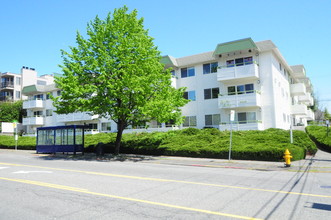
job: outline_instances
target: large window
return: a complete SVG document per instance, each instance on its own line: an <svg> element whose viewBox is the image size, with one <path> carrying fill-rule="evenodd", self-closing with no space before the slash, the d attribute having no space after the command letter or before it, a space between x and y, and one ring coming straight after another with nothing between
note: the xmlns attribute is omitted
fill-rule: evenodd
<svg viewBox="0 0 331 220"><path fill-rule="evenodd" d="M241 94L254 93L254 84L245 84L245 85L229 86L228 89L228 95L236 95L236 94L240 95Z"/></svg>
<svg viewBox="0 0 331 220"><path fill-rule="evenodd" d="M21 77L16 77L16 85L21 85Z"/></svg>
<svg viewBox="0 0 331 220"><path fill-rule="evenodd" d="M241 124L252 123L256 122L256 112L240 112L242 113L237 113L237 115L238 123Z"/></svg>
<svg viewBox="0 0 331 220"><path fill-rule="evenodd" d="M219 125L220 123L220 114L214 114L210 115L205 115L205 125L208 126L215 125Z"/></svg>
<svg viewBox="0 0 331 220"><path fill-rule="evenodd" d="M102 123L101 124L101 130L104 131L111 131L111 123L109 122L104 122Z"/></svg>
<svg viewBox="0 0 331 220"><path fill-rule="evenodd" d="M21 98L21 92L20 91L16 91L16 98L19 99Z"/></svg>
<svg viewBox="0 0 331 220"><path fill-rule="evenodd" d="M196 127L197 125L196 116L186 116L184 120L183 127Z"/></svg>
<svg viewBox="0 0 331 220"><path fill-rule="evenodd" d="M253 58L251 57L246 57L242 58L239 58L231 60L227 60L226 62L226 66L229 67L239 66L248 65L253 63Z"/></svg>
<svg viewBox="0 0 331 220"><path fill-rule="evenodd" d="M204 99L214 99L218 98L219 90L218 86L217 88L204 89Z"/></svg>
<svg viewBox="0 0 331 220"><path fill-rule="evenodd" d="M53 114L53 110L51 109L46 109L46 116L52 116Z"/></svg>
<svg viewBox="0 0 331 220"><path fill-rule="evenodd" d="M189 67L187 68L181 68L181 78L183 78L195 76L195 68L193 67Z"/></svg>
<svg viewBox="0 0 331 220"><path fill-rule="evenodd" d="M213 73L217 72L218 63L216 62L213 63L203 64L203 74L206 74Z"/></svg>
<svg viewBox="0 0 331 220"><path fill-rule="evenodd" d="M185 92L184 93L184 98L192 101L195 101L196 99L195 91L187 91Z"/></svg>

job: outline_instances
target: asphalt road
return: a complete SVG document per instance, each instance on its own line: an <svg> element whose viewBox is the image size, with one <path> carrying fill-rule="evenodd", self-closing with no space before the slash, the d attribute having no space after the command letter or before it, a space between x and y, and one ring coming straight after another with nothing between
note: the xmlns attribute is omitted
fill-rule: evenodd
<svg viewBox="0 0 331 220"><path fill-rule="evenodd" d="M316 156L305 160L294 162L290 168L283 168L281 163L245 161L232 161L208 159L169 157L142 157L130 155L119 158L113 158L107 157L97 160L94 155L77 156L69 155L61 155L52 156L35 154L31 151L0 150L0 219L81 219L201 219L320 219L330 219L331 213L331 155L319 151Z"/></svg>

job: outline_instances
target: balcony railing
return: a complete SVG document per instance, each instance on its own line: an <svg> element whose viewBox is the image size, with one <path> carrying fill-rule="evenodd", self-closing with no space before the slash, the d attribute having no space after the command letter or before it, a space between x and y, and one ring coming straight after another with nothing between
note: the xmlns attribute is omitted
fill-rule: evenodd
<svg viewBox="0 0 331 220"><path fill-rule="evenodd" d="M263 130L264 128L262 121L258 120L253 120L249 121L236 121L232 123L232 126L230 123L226 123L222 122L219 126L220 131L229 130L232 128L232 130Z"/></svg>
<svg viewBox="0 0 331 220"><path fill-rule="evenodd" d="M14 88L14 83L12 82L3 82L2 81L1 86L2 89L7 88Z"/></svg>
<svg viewBox="0 0 331 220"><path fill-rule="evenodd" d="M30 116L32 117L27 117L23 118L23 123L21 124L26 125L44 125L44 117L42 116Z"/></svg>
<svg viewBox="0 0 331 220"><path fill-rule="evenodd" d="M311 106L315 103L314 102L313 98L310 93L307 93L307 94L303 96L299 96L298 98L299 102L303 103L309 106Z"/></svg>
<svg viewBox="0 0 331 220"><path fill-rule="evenodd" d="M226 95L219 95L218 104L219 108L229 108L248 107L261 106L261 98L260 91L255 90L251 90L249 91L245 91L237 93L229 93Z"/></svg>
<svg viewBox="0 0 331 220"><path fill-rule="evenodd" d="M306 95L306 87L304 83L294 83L296 84L291 84L290 87L291 95L294 96L302 96Z"/></svg>
<svg viewBox="0 0 331 220"><path fill-rule="evenodd" d="M291 111L293 115L300 115L307 116L308 112L307 114L308 110L307 112L307 106L303 104L296 104L291 106Z"/></svg>
<svg viewBox="0 0 331 220"><path fill-rule="evenodd" d="M255 62L254 62L244 65L238 65L231 64L233 65L222 66L218 69L217 76L218 81L230 81L242 79L258 79L259 77L258 64Z"/></svg>
<svg viewBox="0 0 331 220"><path fill-rule="evenodd" d="M35 100L28 100L23 102L23 109L27 109L40 108L44 108L44 101L41 99L37 99Z"/></svg>
<svg viewBox="0 0 331 220"><path fill-rule="evenodd" d="M82 121L86 121L93 120L99 117L97 116L99 115L90 115L86 113L77 112L77 113L62 114L58 114L57 117L57 122L65 122Z"/></svg>
<svg viewBox="0 0 331 220"><path fill-rule="evenodd" d="M315 120L315 116L314 112L310 109L308 109L307 112L307 120Z"/></svg>

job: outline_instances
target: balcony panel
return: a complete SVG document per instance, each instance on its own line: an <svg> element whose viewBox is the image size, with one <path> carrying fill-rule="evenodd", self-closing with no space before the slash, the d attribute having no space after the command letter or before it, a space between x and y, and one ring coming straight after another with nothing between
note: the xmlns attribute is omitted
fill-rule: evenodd
<svg viewBox="0 0 331 220"><path fill-rule="evenodd" d="M260 107L261 105L261 96L258 91L254 91L254 93L249 93L237 95L231 95L219 96L218 104L219 108L230 108L249 107Z"/></svg>
<svg viewBox="0 0 331 220"><path fill-rule="evenodd" d="M259 77L258 65L255 63L248 65L230 67L226 67L219 69L218 68L217 77L218 81L227 81L227 82L240 80L243 79L258 79Z"/></svg>
<svg viewBox="0 0 331 220"><path fill-rule="evenodd" d="M23 118L23 125L31 125L29 126L38 125L44 125L44 117L42 116L38 116L34 117L29 117Z"/></svg>
<svg viewBox="0 0 331 220"><path fill-rule="evenodd" d="M263 123L260 121L253 121L255 122L241 123L243 124L237 123L233 123L232 126L232 130L263 130L264 128ZM220 131L231 130L231 124L227 123L225 124L220 124L219 126Z"/></svg>
<svg viewBox="0 0 331 220"><path fill-rule="evenodd" d="M308 113L307 106L303 104L295 104L297 105L292 105L291 108L291 113L294 115L298 115L307 116Z"/></svg>
<svg viewBox="0 0 331 220"><path fill-rule="evenodd" d="M96 115L94 115L92 116L86 113L76 112L78 113L62 114L57 115L57 121L60 122L65 122L82 121L86 121L93 120L99 117Z"/></svg>
<svg viewBox="0 0 331 220"><path fill-rule="evenodd" d="M314 112L310 109L308 109L307 112L307 120L315 120L315 116Z"/></svg>
<svg viewBox="0 0 331 220"><path fill-rule="evenodd" d="M24 101L23 104L23 109L29 109L44 108L44 101L42 100L26 100L28 101Z"/></svg>
<svg viewBox="0 0 331 220"><path fill-rule="evenodd" d="M306 95L306 85L305 87L304 83L295 83L297 84L292 84L290 85L291 95L294 96L302 96Z"/></svg>

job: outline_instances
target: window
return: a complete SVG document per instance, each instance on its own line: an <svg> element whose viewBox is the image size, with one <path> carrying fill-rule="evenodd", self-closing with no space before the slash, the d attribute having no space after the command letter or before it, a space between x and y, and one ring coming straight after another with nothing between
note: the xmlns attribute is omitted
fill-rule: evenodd
<svg viewBox="0 0 331 220"><path fill-rule="evenodd" d="M46 100L49 100L50 99L50 95L52 94L48 93L46 95Z"/></svg>
<svg viewBox="0 0 331 220"><path fill-rule="evenodd" d="M186 91L188 92L184 92L184 98L192 101L196 101L195 91Z"/></svg>
<svg viewBox="0 0 331 220"><path fill-rule="evenodd" d="M251 57L245 57L243 58L238 58L234 60L227 60L226 62L226 66L229 67L240 66L253 64L253 58Z"/></svg>
<svg viewBox="0 0 331 220"><path fill-rule="evenodd" d="M61 90L58 90L57 92L57 96L60 96L61 94Z"/></svg>
<svg viewBox="0 0 331 220"><path fill-rule="evenodd" d="M101 130L104 131L111 131L111 123L109 122L104 122L102 123L101 124Z"/></svg>
<svg viewBox="0 0 331 220"><path fill-rule="evenodd" d="M35 111L33 112L35 117L39 116L43 116L43 111Z"/></svg>
<svg viewBox="0 0 331 220"><path fill-rule="evenodd" d="M279 70L282 71L282 66L280 62L279 65Z"/></svg>
<svg viewBox="0 0 331 220"><path fill-rule="evenodd" d="M187 68L181 68L181 78L183 78L195 76L195 71L194 67L189 67Z"/></svg>
<svg viewBox="0 0 331 220"><path fill-rule="evenodd" d="M21 95L20 91L16 91L16 98L19 99L20 99Z"/></svg>
<svg viewBox="0 0 331 220"><path fill-rule="evenodd" d="M16 85L21 85L21 77L16 77Z"/></svg>
<svg viewBox="0 0 331 220"><path fill-rule="evenodd" d="M96 123L91 123L89 124L88 125L89 129L97 130L98 128L98 124Z"/></svg>
<svg viewBox="0 0 331 220"><path fill-rule="evenodd" d="M176 76L175 71L176 70L172 70L170 71L173 78L174 77Z"/></svg>
<svg viewBox="0 0 331 220"><path fill-rule="evenodd" d="M254 112L240 112L242 113L237 113L237 115L238 123L241 124L252 123L256 122L256 113Z"/></svg>
<svg viewBox="0 0 331 220"><path fill-rule="evenodd" d="M228 89L228 95L236 95L236 94L240 95L241 94L254 93L254 84L245 84L245 85L229 86Z"/></svg>
<svg viewBox="0 0 331 220"><path fill-rule="evenodd" d="M46 81L38 80L37 81L37 85L46 85Z"/></svg>
<svg viewBox="0 0 331 220"><path fill-rule="evenodd" d="M214 114L210 115L205 115L205 124L206 126L215 125L219 125L220 123L220 114Z"/></svg>
<svg viewBox="0 0 331 220"><path fill-rule="evenodd" d="M217 72L218 63L216 62L213 63L203 64L203 74L206 74L213 73Z"/></svg>
<svg viewBox="0 0 331 220"><path fill-rule="evenodd" d="M34 96L34 100L43 100L43 94L39 94Z"/></svg>
<svg viewBox="0 0 331 220"><path fill-rule="evenodd" d="M204 99L213 99L218 98L219 90L219 88L211 88L209 89L204 89Z"/></svg>
<svg viewBox="0 0 331 220"><path fill-rule="evenodd" d="M197 126L196 117L197 116L186 116L184 120L183 127L193 127Z"/></svg>
<svg viewBox="0 0 331 220"><path fill-rule="evenodd" d="M46 112L46 116L52 116L53 110L51 109L47 109Z"/></svg>

